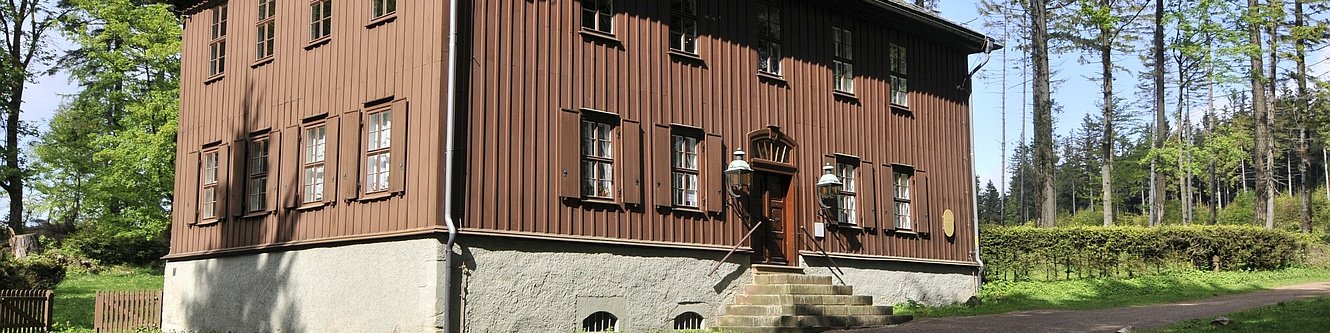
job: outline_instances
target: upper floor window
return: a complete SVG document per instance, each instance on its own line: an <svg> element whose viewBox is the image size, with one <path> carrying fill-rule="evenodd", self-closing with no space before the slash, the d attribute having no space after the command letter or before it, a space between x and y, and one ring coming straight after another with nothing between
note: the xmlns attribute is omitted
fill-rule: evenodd
<svg viewBox="0 0 1330 333"><path fill-rule="evenodd" d="M582 163L582 196L605 199L613 199L613 166L614 162L612 133L613 125L584 119L582 123L581 135L582 141L581 147Z"/></svg>
<svg viewBox="0 0 1330 333"><path fill-rule="evenodd" d="M209 46L209 76L216 76L225 72L226 45L227 23L228 10L226 4L223 4L211 10L211 32Z"/></svg>
<svg viewBox="0 0 1330 333"><path fill-rule="evenodd" d="M907 55L906 48L893 44L889 44L890 66L890 83L891 103L903 107L909 107L907 79Z"/></svg>
<svg viewBox="0 0 1330 333"><path fill-rule="evenodd" d="M834 90L847 93L854 93L853 56L853 36L850 30L838 27L833 27L833 35L834 57L833 61L834 69Z"/></svg>
<svg viewBox="0 0 1330 333"><path fill-rule="evenodd" d="M581 0L582 8L582 29L589 30L609 34L613 34L613 17L612 0Z"/></svg>
<svg viewBox="0 0 1330 333"><path fill-rule="evenodd" d="M261 212L267 210L267 204L268 200L267 196L269 163L269 139L266 137L251 139L247 150L248 154L247 196L246 213Z"/></svg>
<svg viewBox="0 0 1330 333"><path fill-rule="evenodd" d="M325 168L327 136L327 127L324 122L304 128L302 150L302 179L303 188L302 203L320 202L324 200L325 184Z"/></svg>
<svg viewBox="0 0 1330 333"><path fill-rule="evenodd" d="M396 0L373 0L373 17L378 18L388 16L395 13L396 9Z"/></svg>
<svg viewBox="0 0 1330 333"><path fill-rule="evenodd" d="M698 159L699 138L695 137L675 134L672 138L672 152L673 204L680 207L699 208L698 187L699 164Z"/></svg>
<svg viewBox="0 0 1330 333"><path fill-rule="evenodd" d="M757 5L758 33L759 38L757 46L758 66L758 72L776 75L781 75L781 16L780 9L774 5L759 1Z"/></svg>
<svg viewBox="0 0 1330 333"><path fill-rule="evenodd" d="M697 54L697 28L696 7L695 0L672 0L671 5L672 13L670 27L670 45L671 49L693 54Z"/></svg>
<svg viewBox="0 0 1330 333"><path fill-rule="evenodd" d="M205 220L217 219L218 215L218 204L219 194L218 190L219 178L219 169L220 163L218 150L213 150L204 153L201 165L200 176L201 181L199 207L200 219Z"/></svg>
<svg viewBox="0 0 1330 333"><path fill-rule="evenodd" d="M388 109L369 113L366 136L367 144L365 152L366 169L364 193L374 193L387 191L389 187L391 164L391 152L393 117L393 109Z"/></svg>
<svg viewBox="0 0 1330 333"><path fill-rule="evenodd" d="M857 210L857 175L858 164L847 161L839 161L836 166L836 172L842 183L841 192L839 193L838 218L838 223L852 225L857 224L858 219Z"/></svg>
<svg viewBox="0 0 1330 333"><path fill-rule="evenodd" d="M895 219L895 227L898 229L912 229L911 216L911 183L913 171L897 168L893 173L893 191Z"/></svg>
<svg viewBox="0 0 1330 333"><path fill-rule="evenodd" d="M332 0L315 0L310 3L311 9L311 30L310 40L316 40L330 36L332 31Z"/></svg>
<svg viewBox="0 0 1330 333"><path fill-rule="evenodd" d="M275 38L275 0L259 0L258 13L256 44L256 50L255 59L260 60L268 58L274 54Z"/></svg>

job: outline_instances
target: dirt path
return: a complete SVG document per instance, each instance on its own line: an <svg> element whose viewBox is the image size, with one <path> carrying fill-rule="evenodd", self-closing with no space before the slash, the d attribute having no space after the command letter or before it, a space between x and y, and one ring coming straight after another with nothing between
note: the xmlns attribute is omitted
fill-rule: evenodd
<svg viewBox="0 0 1330 333"><path fill-rule="evenodd" d="M1330 282L1320 282L1282 287L1270 290L1222 296L1186 302L1158 305L1148 305L1096 310L1034 310L982 316L919 319L896 327L891 327L837 332L844 333L950 332L984 331L993 332L1113 332L1127 326L1132 326L1136 330L1161 328L1179 321L1202 318L1214 318L1224 314L1274 304L1285 301L1326 295L1330 295Z"/></svg>

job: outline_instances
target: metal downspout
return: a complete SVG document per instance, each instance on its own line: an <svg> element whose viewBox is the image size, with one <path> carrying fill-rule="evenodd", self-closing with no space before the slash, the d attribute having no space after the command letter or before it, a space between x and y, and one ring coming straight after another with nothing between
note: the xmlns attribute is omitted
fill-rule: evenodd
<svg viewBox="0 0 1330 333"><path fill-rule="evenodd" d="M444 332L454 332L452 325L452 287L453 283L452 272L455 266L453 259L452 250L457 234L457 227L453 222L453 191L456 119L457 69L457 56L458 0L449 0L449 22L447 46L448 54L447 59L446 100L445 98L446 128L444 160L445 165L444 180L443 211L443 219L448 229L448 237L445 245L443 279L442 327Z"/></svg>
<svg viewBox="0 0 1330 333"><path fill-rule="evenodd" d="M974 256L976 261L979 265L978 273L975 278L976 292L976 298L982 287L982 282L983 276L986 266L980 256L979 225L977 202L977 197L978 193L976 188L972 199L973 227L973 234L975 245ZM969 129L971 133L969 149L970 161L970 179L976 179L974 164L975 160L974 143L975 139L974 132L974 122L973 91L969 96L971 103ZM972 81L973 75L976 73L991 60L991 48L993 44L992 39L985 37L985 44L984 48L985 60L970 72L967 78L973 87Z"/></svg>

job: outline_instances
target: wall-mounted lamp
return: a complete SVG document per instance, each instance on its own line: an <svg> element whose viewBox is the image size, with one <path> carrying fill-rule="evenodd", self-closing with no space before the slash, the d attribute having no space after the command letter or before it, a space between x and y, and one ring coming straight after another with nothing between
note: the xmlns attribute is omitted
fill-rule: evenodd
<svg viewBox="0 0 1330 333"><path fill-rule="evenodd" d="M733 154L734 158L729 164L726 170L724 171L726 184L726 189L729 195L734 198L738 198L747 192L747 188L751 182L752 174L753 170L750 166L742 157L746 154L740 149L736 149Z"/></svg>

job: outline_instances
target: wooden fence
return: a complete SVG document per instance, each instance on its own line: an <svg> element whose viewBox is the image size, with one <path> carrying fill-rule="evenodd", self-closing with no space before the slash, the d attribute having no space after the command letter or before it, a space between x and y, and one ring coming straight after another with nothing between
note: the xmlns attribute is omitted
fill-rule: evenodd
<svg viewBox="0 0 1330 333"><path fill-rule="evenodd" d="M0 332L11 333L46 332L50 330L52 321L52 309L54 294L52 290L0 290Z"/></svg>
<svg viewBox="0 0 1330 333"><path fill-rule="evenodd" d="M94 327L96 332L110 332L160 328L162 303L162 290L149 290L145 291L98 291L95 298L95 316Z"/></svg>

